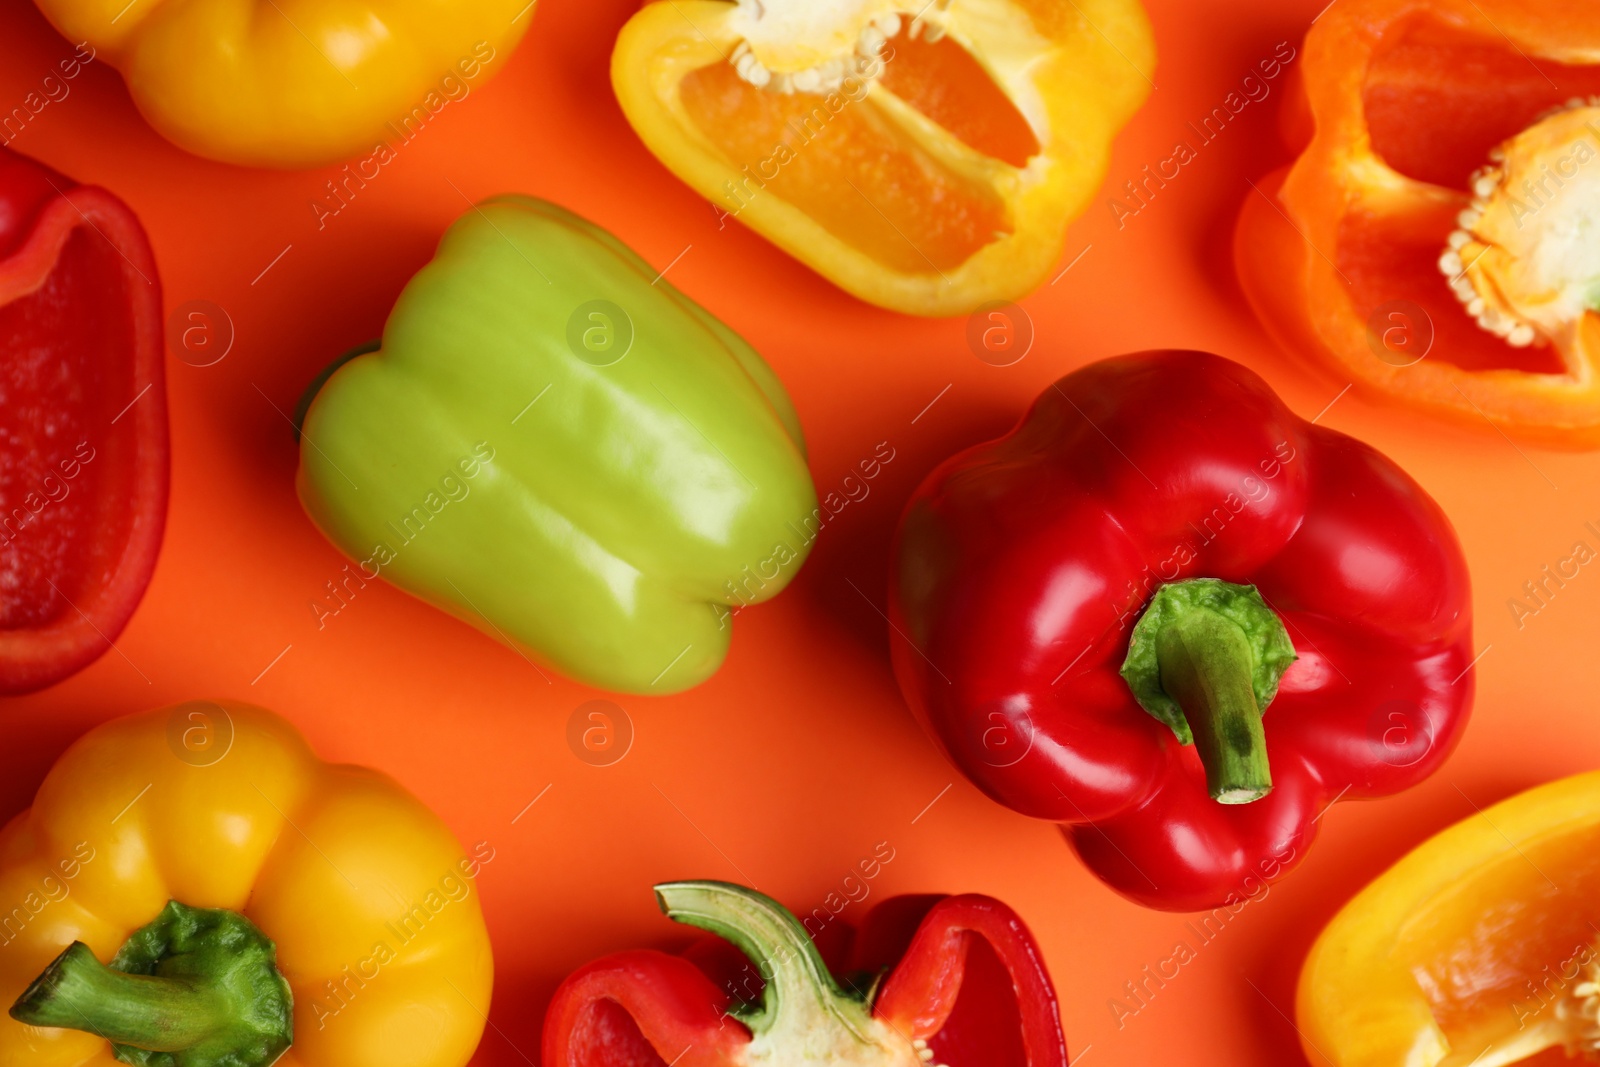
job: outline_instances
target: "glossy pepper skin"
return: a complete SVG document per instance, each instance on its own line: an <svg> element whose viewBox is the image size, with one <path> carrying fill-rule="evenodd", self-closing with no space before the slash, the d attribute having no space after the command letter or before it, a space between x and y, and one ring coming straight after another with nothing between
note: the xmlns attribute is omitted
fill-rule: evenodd
<svg viewBox="0 0 1600 1067"><path fill-rule="evenodd" d="M1241 899L1294 866L1310 842L1321 810L1336 797L1379 797L1415 784L1441 766L1464 727L1473 691L1468 576L1454 532L1438 506L1394 464L1361 442L1297 418L1256 374L1232 362L1200 352L1164 351L1101 360L1064 377L1044 392L1012 433L953 456L928 476L907 506L894 548L889 611L894 668L908 703L954 763L986 793L1022 814L1058 821L1087 865L1118 892L1151 907L1189 911ZM1270 792L1230 796L1207 779L1228 764L1178 742L1190 725L1198 742L1211 730L1180 688L1172 692L1188 721L1147 714L1122 676L1135 626L1168 591L1201 588L1217 579L1280 622L1297 656L1278 680L1257 678L1255 770L1270 761ZM1160 685L1176 680L1162 652Z"/></svg>
<svg viewBox="0 0 1600 1067"><path fill-rule="evenodd" d="M1600 448L1600 295L1552 336L1513 345L1480 326L1453 286L1470 295L1476 274L1493 270L1486 292L1512 277L1593 270L1581 249L1588 224L1578 220L1595 189L1587 161L1600 151L1600 131L1561 134L1505 191L1501 249L1459 253L1444 272L1453 233L1482 212L1475 191L1482 168L1505 156L1511 138L1572 102L1600 95L1600 29L1591 4L1576 0L1528 4L1514 0L1339 0L1308 32L1285 133L1298 156L1292 165L1258 179L1244 202L1235 237L1235 260L1242 287L1266 329L1280 344L1380 399L1550 446ZM1499 264L1496 259L1525 241L1522 263ZM1564 252L1554 245L1569 237L1578 249Z"/></svg>
<svg viewBox="0 0 1600 1067"><path fill-rule="evenodd" d="M1316 940L1305 962L1299 983L1297 1021L1307 1055L1338 1067L1434 1067L1447 1061L1489 1064L1570 1062L1546 1050L1562 1048L1586 1061L1600 1051L1600 951L1597 945L1595 887L1600 881L1600 858L1593 845L1600 826L1600 773L1587 773L1537 787L1485 808L1429 839L1384 872L1345 905Z"/></svg>
<svg viewBox="0 0 1600 1067"><path fill-rule="evenodd" d="M0 443L0 693L21 693L49 686L82 669L109 649L139 604L154 569L164 529L168 497L169 461L160 284L150 243L131 210L105 189L78 184L28 158L0 147L0 388L5 413L4 438Z"/></svg>
<svg viewBox="0 0 1600 1067"><path fill-rule="evenodd" d="M895 897L869 911L858 934L840 922L822 928L817 939L781 905L749 889L719 882L680 882L656 886L660 907L670 918L717 933L678 956L652 950L624 951L596 961L569 975L555 994L545 1018L542 1062L549 1067L639 1067L674 1062L686 1067L724 1067L760 1063L789 1067L822 1062L851 1067L910 1067L926 1063L957 1067L1065 1067L1068 1058L1053 987L1032 934L1010 907L979 895ZM844 965L836 978L829 962Z"/></svg>
<svg viewBox="0 0 1600 1067"><path fill-rule="evenodd" d="M1019 299L1047 279L1060 259L1067 225L1087 207L1108 166L1112 138L1149 95L1156 52L1148 18L1137 0L952 0L934 5L896 0L658 0L645 4L620 32L612 57L612 82L623 113L653 155L722 213L746 225L838 286L867 302L915 316L967 315L985 303ZM776 79L825 64L847 65L851 75L834 87L780 92L772 80L759 89L740 70L748 54ZM860 35L874 25L895 27L879 53L863 54Z"/></svg>
<svg viewBox="0 0 1600 1067"><path fill-rule="evenodd" d="M317 527L360 565L363 578L385 578L573 678L617 691L666 694L698 684L717 670L727 650L734 610L780 592L802 563L820 521L797 418L780 382L755 351L605 231L552 204L504 196L466 213L444 236L437 257L407 285L386 324L381 349L341 365L315 395L304 418L298 488Z"/></svg>
<svg viewBox="0 0 1600 1067"><path fill-rule="evenodd" d="M286 1034L265 1041L255 1026L282 1006L285 979L293 1002L292 1043L278 1067L462 1067L478 1044L492 986L492 957L473 877L493 855L481 846L469 857L437 817L392 780L367 768L322 763L288 722L263 709L232 702L198 701L114 720L91 731L69 747L42 783L33 805L0 830L0 899L6 906L0 962L0 1001L10 1005L62 954L77 982L106 980L96 960L159 960L152 973L214 981L243 956L268 964L242 1000L237 985L222 984L222 1011L206 995L166 1019L137 1009L123 1023L179 1054L178 1067L271 1064ZM51 1010L38 999L0 1020L0 1062L17 1067L114 1067L107 1037L81 1030L24 1025L15 1015ZM161 1042L164 1029L197 1021L204 1014L208 1032L239 1036L236 1050ZM71 996L66 1017L110 1035L114 992L103 997ZM154 923L163 928L155 942L129 936ZM228 1061L220 1055L253 1049L257 1056ZM207 940L203 927L219 927L225 939ZM142 990L129 1003L144 1007Z"/></svg>
<svg viewBox="0 0 1600 1067"><path fill-rule="evenodd" d="M314 0L138 0L36 0L41 12L72 42L85 42L123 74L136 107L159 133L199 156L247 166L306 168L373 153L380 143L403 143L452 101L460 100L503 66L532 20L532 5L523 0L463 0L446 4L423 0L343 0L335 5Z"/></svg>

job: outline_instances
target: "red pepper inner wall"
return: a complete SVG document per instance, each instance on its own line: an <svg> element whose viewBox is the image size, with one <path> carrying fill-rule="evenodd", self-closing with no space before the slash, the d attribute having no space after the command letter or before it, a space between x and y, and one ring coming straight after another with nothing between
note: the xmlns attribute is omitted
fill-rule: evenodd
<svg viewBox="0 0 1600 1067"><path fill-rule="evenodd" d="M72 231L51 274L37 290L0 308L0 534L0 626L11 629L41 626L75 610L68 602L105 584L117 550L128 538L129 511L110 498L106 487L128 484L134 421L130 416L111 423L135 392L128 362L108 355L130 350L132 333L123 260L94 229L84 226Z"/></svg>
<svg viewBox="0 0 1600 1067"><path fill-rule="evenodd" d="M576 1054L572 1063L560 1067L666 1067L667 1061L656 1053L626 1010L618 1002L600 999L587 1008L575 1031L571 1046Z"/></svg>
<svg viewBox="0 0 1600 1067"><path fill-rule="evenodd" d="M936 1063L951 1067L1025 1067L1027 1060L1022 1040L1023 1024L1009 973L988 940L968 933L963 982L954 1007L944 1026L929 1042Z"/></svg>

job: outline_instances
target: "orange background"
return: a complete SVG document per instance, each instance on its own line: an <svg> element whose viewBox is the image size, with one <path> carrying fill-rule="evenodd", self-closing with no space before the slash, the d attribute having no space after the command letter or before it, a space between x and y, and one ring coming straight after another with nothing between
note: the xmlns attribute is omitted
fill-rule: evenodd
<svg viewBox="0 0 1600 1067"><path fill-rule="evenodd" d="M623 946L680 944L683 935L657 914L648 886L662 878L709 877L751 882L799 909L815 908L881 840L896 853L850 916L894 892L977 890L1008 900L1031 923L1052 965L1072 1052L1088 1065L1302 1063L1290 1017L1299 962L1318 929L1357 888L1430 833L1528 785L1600 765L1600 731L1594 729L1600 572L1588 567L1520 630L1506 604L1544 566L1565 558L1600 511L1596 457L1516 448L1488 427L1458 429L1345 394L1321 421L1374 443L1419 479L1453 518L1473 569L1480 661L1476 722L1439 776L1401 798L1334 807L1304 865L1230 924L1122 1027L1107 1003L1187 935L1184 916L1146 911L1116 897L1082 869L1053 826L1010 814L958 778L922 735L901 702L888 665L883 608L888 540L906 496L940 458L1006 429L1049 380L1100 357L1159 345L1207 348L1254 366L1305 416L1316 414L1344 387L1272 347L1242 302L1231 268L1230 229L1248 184L1283 159L1274 131L1283 78L1119 230L1106 198L1159 159L1282 41L1297 43L1324 0L1151 0L1160 60L1150 101L1118 140L1106 187L1069 235L1062 265L1090 246L1073 269L1023 302L1038 336L1020 364L996 369L973 356L963 320L914 321L858 303L712 209L647 154L618 111L606 77L610 45L636 0L541 0L528 40L463 102L451 105L320 232L309 204L334 172L258 173L192 158L155 136L135 112L115 71L96 61L11 146L125 198L151 232L169 309L192 299L214 300L232 316L238 339L224 361L203 369L169 358L174 483L167 537L153 583L115 651L64 685L4 704L0 817L23 809L54 758L85 728L126 712L204 695L255 700L294 719L324 756L382 767L436 808L465 844L488 840L497 856L477 880L497 949L498 986L479 1065L536 1062L542 1012L557 981L580 963ZM708 685L671 699L616 698L636 728L632 751L610 768L581 763L565 741L569 714L596 693L559 679L547 683L516 653L379 582L319 629L310 604L344 562L308 523L291 489L297 451L284 415L317 369L350 346L376 336L395 296L466 202L508 190L548 196L611 229L659 268L674 260L671 279L753 342L785 379L807 429L818 492L827 493L883 440L897 452L870 490L828 525L792 588L774 602L740 614L728 663ZM17 104L71 49L24 0L8 0L0 12L0 111Z"/></svg>

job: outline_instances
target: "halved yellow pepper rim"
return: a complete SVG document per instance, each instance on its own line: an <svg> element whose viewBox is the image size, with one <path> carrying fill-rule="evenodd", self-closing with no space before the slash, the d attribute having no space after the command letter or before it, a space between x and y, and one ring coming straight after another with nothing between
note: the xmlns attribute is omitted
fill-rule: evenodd
<svg viewBox="0 0 1600 1067"><path fill-rule="evenodd" d="M1317 939L1302 969L1297 998L1297 1020L1308 1057L1342 1067L1433 1067L1453 1052L1413 974L1392 956L1406 924L1439 893L1471 882L1497 859L1540 840L1570 835L1600 826L1600 772L1589 772L1544 785L1506 799L1433 836L1376 879L1343 908ZM1517 1051L1506 1045L1496 1063L1512 1062L1502 1057Z"/></svg>
<svg viewBox="0 0 1600 1067"><path fill-rule="evenodd" d="M1107 172L1111 138L1148 96L1155 47L1146 17L1135 0L1079 0L1068 32L1045 37L1035 24L1036 47L1024 50L953 29L951 35L983 66L1031 124L1041 149L1023 170L997 163L990 169L1008 213L1012 233L983 247L958 267L926 275L899 273L838 238L796 206L771 195L756 198L741 207L740 219L794 257L863 300L909 314L939 316L967 314L986 302L1017 300L1039 286L1059 258L1067 224L1082 212ZM739 41L728 20L736 5L726 0L655 0L636 13L619 34L611 64L612 85L626 117L651 151L700 194L717 205L726 201L725 183L740 172L700 130L683 105L678 87L690 72L727 59ZM868 96L887 109L911 111L878 84ZM1125 28L1120 46L1101 30ZM1017 16L1028 21L1027 5L1016 3Z"/></svg>

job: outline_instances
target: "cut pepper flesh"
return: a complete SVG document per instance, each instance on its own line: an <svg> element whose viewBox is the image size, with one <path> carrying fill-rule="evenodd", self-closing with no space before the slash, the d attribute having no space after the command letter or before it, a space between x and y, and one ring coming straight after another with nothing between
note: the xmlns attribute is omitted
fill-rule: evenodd
<svg viewBox="0 0 1600 1067"><path fill-rule="evenodd" d="M1302 71L1315 132L1294 166L1261 180L1248 199L1236 234L1236 257L1244 290L1270 332L1284 345L1326 361L1340 378L1405 403L1539 442L1575 448L1600 445L1600 320L1585 304L1592 267L1595 180L1571 153L1600 91L1599 36L1587 5L1562 1L1533 8L1507 0L1342 0L1317 21L1306 41ZM1522 182L1555 194L1535 193L1546 206L1530 217L1511 203L1514 198L1536 208ZM1397 351L1386 338L1412 342Z"/></svg>
<svg viewBox="0 0 1600 1067"><path fill-rule="evenodd" d="M95 306L88 294L123 294L130 284L124 264L95 232L82 226L68 231L53 269L32 292L0 306L0 349L6 353L0 387L7 411L5 447L0 456L0 509L6 521L0 562L0 628L36 630L73 615L70 603L84 599L102 571L116 567L115 549L128 537L135 514L107 500L134 454L132 449L118 449L97 466L93 461L106 451L104 429L141 386L130 362L107 359L104 354L130 348L128 317L114 298ZM25 502L29 496L50 498L60 496L31 514ZM78 478L66 480L57 465L67 461Z"/></svg>
<svg viewBox="0 0 1600 1067"><path fill-rule="evenodd" d="M168 486L168 445L158 276L149 241L129 208L102 188L83 187L19 154L0 149L0 408L5 416L0 451L0 693L28 692L61 681L108 650L137 607L153 571L165 523Z"/></svg>
<svg viewBox="0 0 1600 1067"><path fill-rule="evenodd" d="M1583 316L1600 308L1600 165L1584 169L1600 155L1600 108L1578 98L1490 152L1491 164L1472 174L1473 204L1462 212L1439 264L1462 303L1480 326L1516 347L1552 342L1564 351L1574 346Z"/></svg>
<svg viewBox="0 0 1600 1067"><path fill-rule="evenodd" d="M1005 207L991 186L952 170L877 112L848 108L825 123L818 123L813 112L827 113L812 95L779 95L748 85L729 66L718 63L687 75L681 90L685 107L703 133L732 159L765 159L780 145L794 158L759 189L751 182L733 193L742 198L767 194L793 204L842 242L891 269L904 272L953 269L1009 228ZM876 181L871 195L851 184L852 175L873 174Z"/></svg>
<svg viewBox="0 0 1600 1067"><path fill-rule="evenodd" d="M1060 255L1065 226L1084 206L1103 174L1111 136L1145 97L1154 54L1148 26L1135 0L1087 0L1066 14L1028 0L938 0L904 9L896 0L738 0L651 2L625 26L613 55L612 79L624 112L652 152L711 202L854 294L879 305L915 314L960 314L991 300L1019 298L1042 280Z"/></svg>
<svg viewBox="0 0 1600 1067"><path fill-rule="evenodd" d="M1600 826L1600 773L1589 773L1544 785L1501 802L1441 832L1395 864L1348 903L1317 940L1308 956L1299 985L1297 1019L1308 1054L1339 1067L1503 1067L1508 1064L1556 1064L1600 1060Z"/></svg>
<svg viewBox="0 0 1600 1067"><path fill-rule="evenodd" d="M861 1067L1067 1067L1068 1056L1053 989L1031 935L1018 917L998 901L976 895L895 897L870 910L859 933L845 923L822 926L815 934L771 899L725 882L678 882L655 887L667 916L717 934L674 957L650 950L621 952L594 962L571 974L553 996L544 1024L544 1063L573 1067L796 1067L825 1063Z"/></svg>
<svg viewBox="0 0 1600 1067"><path fill-rule="evenodd" d="M1445 188L1465 189L1472 172L1482 166L1494 148L1573 96L1600 93L1600 67L1558 61L1536 52L1519 52L1485 23L1465 28L1461 22L1426 15L1402 20L1387 29L1360 84L1360 107L1371 136L1371 149L1388 167L1408 178Z"/></svg>
<svg viewBox="0 0 1600 1067"><path fill-rule="evenodd" d="M1600 1053L1592 985L1600 968L1592 923L1600 914L1589 902L1600 898L1600 833L1590 832L1537 841L1500 856L1470 877L1445 888L1405 923L1396 946L1397 957L1407 961L1451 1047L1479 1052L1486 1046L1511 1047L1507 1031L1516 1031L1518 1054L1537 1046ZM1491 1053L1486 1062L1520 1062ZM1529 1045L1533 1034L1540 1045Z"/></svg>

